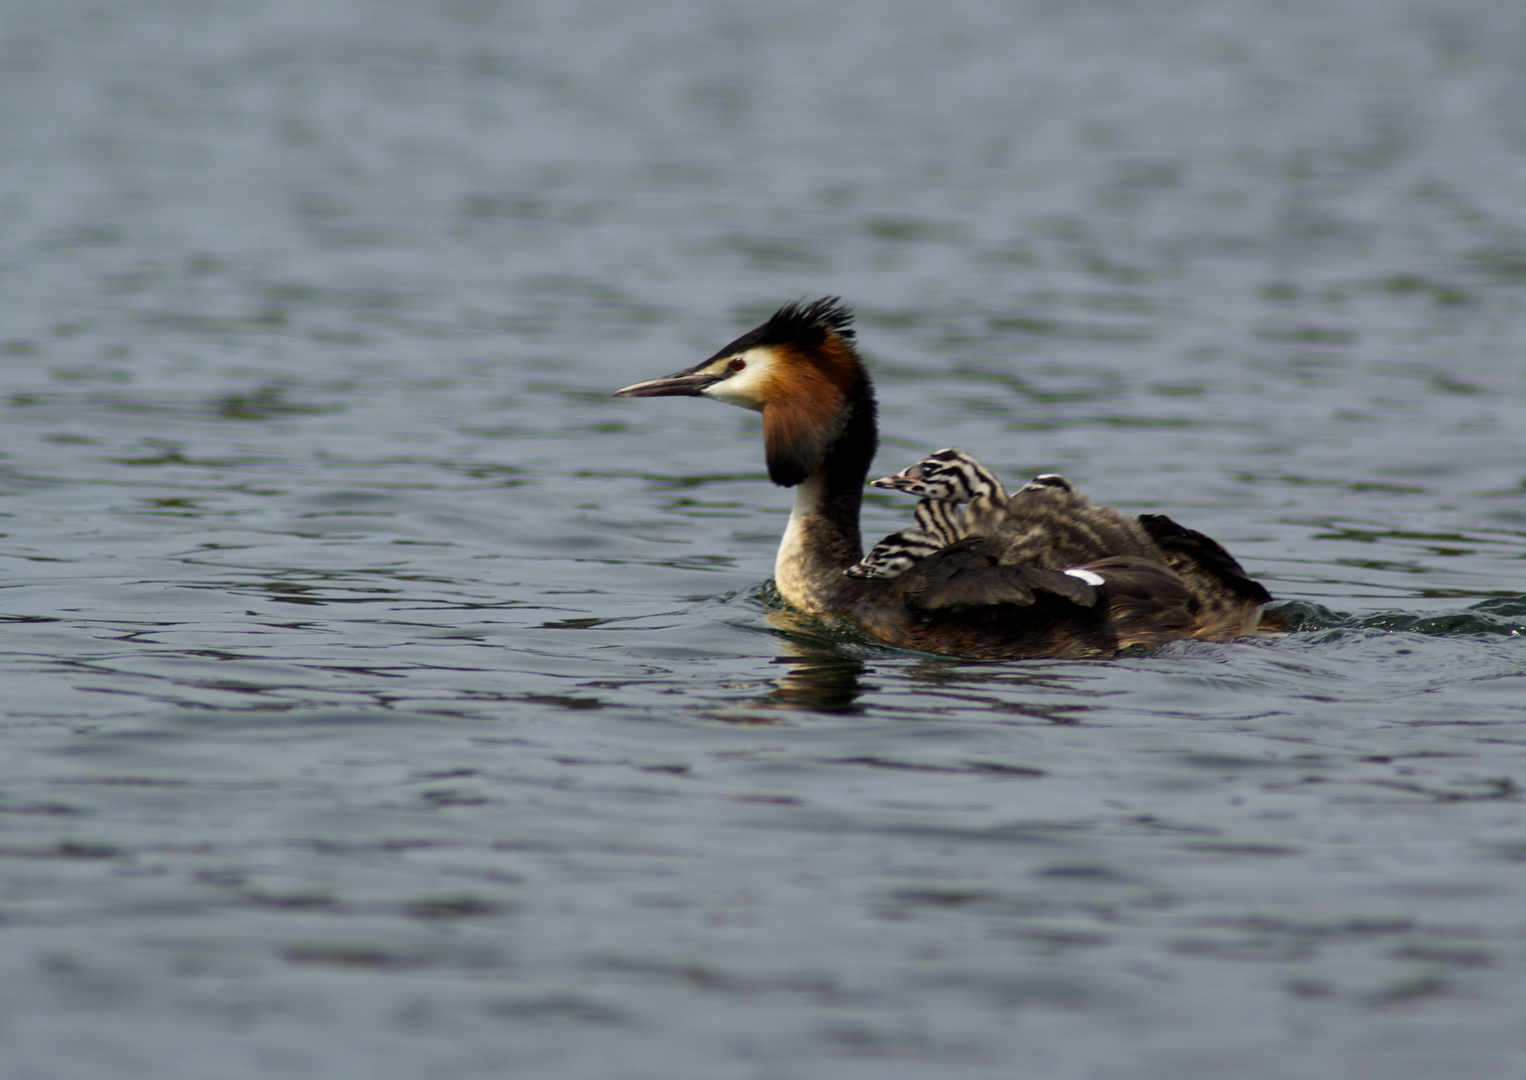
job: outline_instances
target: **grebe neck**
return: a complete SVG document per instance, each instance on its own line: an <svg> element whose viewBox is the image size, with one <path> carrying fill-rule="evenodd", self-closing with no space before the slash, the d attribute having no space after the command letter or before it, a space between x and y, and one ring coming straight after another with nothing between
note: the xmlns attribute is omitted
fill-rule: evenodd
<svg viewBox="0 0 1526 1080"><path fill-rule="evenodd" d="M794 606L814 614L844 614L846 594L858 591L859 581L843 573L861 560L863 553L860 531L860 515L864 485L876 447L877 435L873 397L866 393L852 405L843 431L828 451L820 467L796 487L794 505L776 558L775 581L780 593Z"/></svg>
<svg viewBox="0 0 1526 1080"><path fill-rule="evenodd" d="M843 573L863 557L859 526L859 492L831 492L827 470L822 469L797 486L791 514L778 551L775 570L775 584L785 599L798 608L816 614L832 614L838 606L837 599L851 580Z"/></svg>

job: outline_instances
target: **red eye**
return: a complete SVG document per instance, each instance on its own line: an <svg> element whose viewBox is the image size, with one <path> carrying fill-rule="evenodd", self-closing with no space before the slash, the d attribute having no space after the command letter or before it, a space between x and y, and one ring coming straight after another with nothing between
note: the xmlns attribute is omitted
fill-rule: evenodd
<svg viewBox="0 0 1526 1080"><path fill-rule="evenodd" d="M746 361L741 358L735 358L730 361L728 366L731 371L741 371L747 366Z"/></svg>

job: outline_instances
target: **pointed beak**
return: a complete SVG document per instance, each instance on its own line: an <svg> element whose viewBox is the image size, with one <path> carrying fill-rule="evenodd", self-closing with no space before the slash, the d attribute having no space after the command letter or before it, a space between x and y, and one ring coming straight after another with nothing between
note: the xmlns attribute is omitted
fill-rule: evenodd
<svg viewBox="0 0 1526 1080"><path fill-rule="evenodd" d="M914 474L915 466L911 466L894 475L870 481L871 485L882 488L911 492L920 478L919 474Z"/></svg>
<svg viewBox="0 0 1526 1080"><path fill-rule="evenodd" d="M728 373L698 372L692 368L660 378L637 383L614 392L612 397L698 396L708 387L720 381Z"/></svg>

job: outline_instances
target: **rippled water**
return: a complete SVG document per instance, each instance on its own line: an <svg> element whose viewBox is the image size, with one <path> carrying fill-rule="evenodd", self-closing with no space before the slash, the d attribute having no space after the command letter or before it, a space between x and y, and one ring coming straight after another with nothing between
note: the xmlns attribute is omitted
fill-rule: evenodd
<svg viewBox="0 0 1526 1080"><path fill-rule="evenodd" d="M0 17L0 679L0 1075L17 1080L214 1077L1055 1078L1514 1077L1526 1074L1526 436L1526 7L1487 0L844 3L480 3L13 0ZM958 663L773 624L765 586L790 496L766 484L754 418L700 401L614 401L611 389L696 362L785 300L830 293L855 305L882 401L886 471L948 444L968 448L1011 479L1060 470L1101 500L1171 515L1224 541L1289 607L1303 629L1287 637L1096 662ZM907 520L906 500L872 492L865 527L878 535Z"/></svg>

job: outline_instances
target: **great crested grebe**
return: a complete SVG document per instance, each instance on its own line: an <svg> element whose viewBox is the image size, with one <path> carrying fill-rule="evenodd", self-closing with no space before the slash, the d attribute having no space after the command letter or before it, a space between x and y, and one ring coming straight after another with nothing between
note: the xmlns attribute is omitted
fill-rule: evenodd
<svg viewBox="0 0 1526 1080"><path fill-rule="evenodd" d="M1224 640L1254 632L1267 594L1216 541L1156 514L1138 518L1090 503L1063 478L1045 477L962 517L963 538L915 558L896 576L861 577L846 572L863 561L859 522L863 490L877 443L876 406L870 379L855 346L851 312L834 296L808 303L788 303L762 324L693 367L616 391L620 397L704 396L761 412L766 464L773 483L796 489L794 506L778 552L774 580L783 599L808 614L852 620L889 645L973 658L1100 657L1133 646L1153 647L1184 638Z"/></svg>

